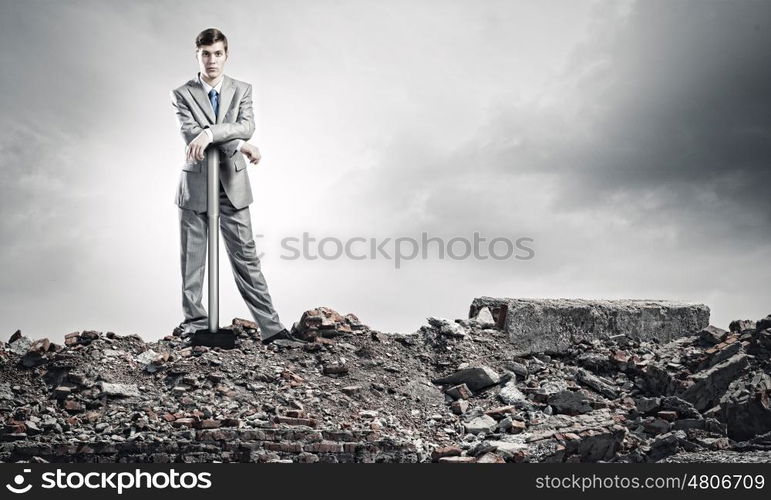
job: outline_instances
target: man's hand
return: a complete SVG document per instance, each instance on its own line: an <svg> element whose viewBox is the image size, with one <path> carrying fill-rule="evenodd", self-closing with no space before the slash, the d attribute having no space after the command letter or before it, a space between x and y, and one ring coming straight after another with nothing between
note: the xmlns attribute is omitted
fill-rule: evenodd
<svg viewBox="0 0 771 500"><path fill-rule="evenodd" d="M261 157L260 153L258 148L248 143L244 143L240 148L240 152L244 154L249 160L250 164L256 164L260 161Z"/></svg>
<svg viewBox="0 0 771 500"><path fill-rule="evenodd" d="M209 136L205 131L201 131L188 145L186 149L186 159L188 163L203 160L205 148L211 143Z"/></svg>

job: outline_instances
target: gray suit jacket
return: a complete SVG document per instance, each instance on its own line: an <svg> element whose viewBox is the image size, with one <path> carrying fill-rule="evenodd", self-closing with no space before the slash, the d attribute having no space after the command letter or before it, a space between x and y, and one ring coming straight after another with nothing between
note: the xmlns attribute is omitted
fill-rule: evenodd
<svg viewBox="0 0 771 500"><path fill-rule="evenodd" d="M220 179L231 202L238 210L254 202L244 156L237 152L238 139L249 140L253 134L255 128L252 104L252 85L223 75L223 81L219 103L218 116L214 117L209 99L197 76L181 86L171 91L171 101L176 113L185 146L206 128L210 128L214 140L207 148L217 147L220 151ZM207 211L207 162L204 156L204 160L183 164L176 195L175 203L180 207L202 212Z"/></svg>

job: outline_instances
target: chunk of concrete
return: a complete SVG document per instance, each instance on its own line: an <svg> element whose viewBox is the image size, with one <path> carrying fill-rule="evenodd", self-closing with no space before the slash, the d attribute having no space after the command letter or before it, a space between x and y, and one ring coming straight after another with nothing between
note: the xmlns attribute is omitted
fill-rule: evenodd
<svg viewBox="0 0 771 500"><path fill-rule="evenodd" d="M461 369L445 377L439 378L432 381L435 384L464 384L472 391L476 391L499 383L500 377L492 368L482 365Z"/></svg>
<svg viewBox="0 0 771 500"><path fill-rule="evenodd" d="M487 415L482 415L476 418L475 418L469 422L464 424L465 430L468 433L475 434L486 433L490 432L495 429L497 423L494 419Z"/></svg>
<svg viewBox="0 0 771 500"><path fill-rule="evenodd" d="M135 397L139 396L139 390L136 384L128 384L114 383L100 382L102 393L107 396L118 397Z"/></svg>
<svg viewBox="0 0 771 500"><path fill-rule="evenodd" d="M658 300L631 300L536 299L479 297L473 300L469 313L470 318L475 317L482 308L487 307L498 325L508 333L515 354L521 355L542 352L563 352L573 343L616 335L626 335L639 340L655 340L667 342L683 336L694 334L709 326L710 309L703 304Z"/></svg>
<svg viewBox="0 0 771 500"><path fill-rule="evenodd" d="M527 396L517 387L515 382L511 380L504 385L500 390L498 396L503 403L511 405L515 405L528 402Z"/></svg>
<svg viewBox="0 0 771 500"><path fill-rule="evenodd" d="M678 396L689 402L698 410L702 412L717 404L732 382L739 377L750 368L748 355L742 353L734 356L704 371L698 373L691 377L693 384Z"/></svg>
<svg viewBox="0 0 771 500"><path fill-rule="evenodd" d="M732 382L720 401L720 407L717 413L718 418L727 425L728 436L736 440L748 440L755 436L771 432L771 405L768 400L771 393L771 376L759 370L745 374Z"/></svg>
<svg viewBox="0 0 771 500"><path fill-rule="evenodd" d="M592 408L587 399L583 394L567 390L555 393L549 396L547 401L554 409L558 413L570 415L576 415L591 412Z"/></svg>
<svg viewBox="0 0 771 500"><path fill-rule="evenodd" d="M482 307L478 312L475 317L476 322L480 327L485 328L495 326L496 323L494 319L492 314L488 308Z"/></svg>

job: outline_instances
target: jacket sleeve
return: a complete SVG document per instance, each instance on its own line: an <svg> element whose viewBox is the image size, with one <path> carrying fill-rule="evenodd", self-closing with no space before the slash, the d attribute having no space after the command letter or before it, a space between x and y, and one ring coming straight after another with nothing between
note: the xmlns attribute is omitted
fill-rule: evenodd
<svg viewBox="0 0 771 500"><path fill-rule="evenodd" d="M170 96L180 128L181 135L186 145L188 144L204 130L194 118L192 113L187 103L177 91L172 90ZM229 157L232 157L238 150L242 142L239 137L230 140L219 142L218 148ZM251 94L249 94L248 107L248 115L251 122L251 134L254 129L253 115L251 103ZM242 106L238 119L241 120L243 110ZM209 129L214 138L214 128ZM235 124L220 124L216 126L225 125L237 125ZM251 135L245 139L246 140L250 139ZM215 139L212 143L218 143ZM251 84L248 89L251 90Z"/></svg>
<svg viewBox="0 0 771 500"><path fill-rule="evenodd" d="M238 116L235 123L223 123L208 125L213 135L213 144L227 143L231 141L241 139L246 141L252 138L255 128L252 99L252 85L248 84L240 101ZM235 142L231 148L235 149Z"/></svg>
<svg viewBox="0 0 771 500"><path fill-rule="evenodd" d="M181 134L186 145L188 144L204 130L196 121L188 105L178 92L172 89L171 94L171 101L173 108L174 106L176 116L179 123Z"/></svg>
<svg viewBox="0 0 771 500"><path fill-rule="evenodd" d="M221 143L218 146L221 151L229 157L233 157L240 149L240 147L245 141L241 139L232 139L232 140Z"/></svg>

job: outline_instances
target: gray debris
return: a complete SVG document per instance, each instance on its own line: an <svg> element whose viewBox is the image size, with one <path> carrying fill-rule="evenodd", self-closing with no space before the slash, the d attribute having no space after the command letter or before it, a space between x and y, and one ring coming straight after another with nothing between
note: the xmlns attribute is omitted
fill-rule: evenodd
<svg viewBox="0 0 771 500"><path fill-rule="evenodd" d="M432 380L436 384L465 384L470 390L475 391L497 384L500 380L500 376L492 368L482 365L459 370L447 376Z"/></svg>
<svg viewBox="0 0 771 500"><path fill-rule="evenodd" d="M103 394L114 397L134 397L139 396L139 390L135 384L127 384L113 383L101 382L100 384Z"/></svg>

